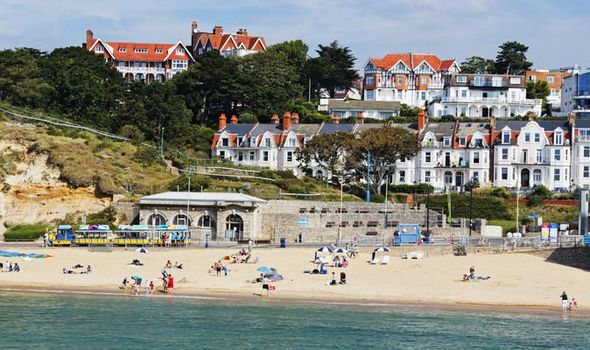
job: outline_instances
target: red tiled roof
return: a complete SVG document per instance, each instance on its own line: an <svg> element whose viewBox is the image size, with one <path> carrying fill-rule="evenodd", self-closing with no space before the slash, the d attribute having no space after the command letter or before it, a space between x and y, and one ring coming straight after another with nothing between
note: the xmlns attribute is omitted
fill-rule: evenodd
<svg viewBox="0 0 590 350"><path fill-rule="evenodd" d="M410 69L416 69L422 62L426 62L433 70L438 71L450 68L455 61L454 59L450 60L442 60L437 56L433 54L415 54L408 53L404 54L388 54L381 59L375 58L370 58L370 62L377 67L388 70L392 68L396 64L401 61Z"/></svg>
<svg viewBox="0 0 590 350"><path fill-rule="evenodd" d="M138 61L161 62L171 59L188 60L192 60L192 58L186 47L181 43L176 43L172 44L168 43L139 43L117 42L105 42L99 39L94 39L90 48L93 50L99 45L105 46L105 52L107 52L115 59L121 61ZM180 46L184 49L184 53L180 55L176 54L176 46ZM135 49L145 49L148 51L144 53L136 52Z"/></svg>
<svg viewBox="0 0 590 350"><path fill-rule="evenodd" d="M221 48L230 49L238 48L242 44L244 49L258 51L264 51L266 48L266 42L264 38L259 36L248 36L241 34L232 34L226 33L222 34L204 33L200 33L196 44L200 43L204 47L208 39L215 50L221 50ZM232 44L228 44L229 41ZM231 45L228 47L224 46Z"/></svg>

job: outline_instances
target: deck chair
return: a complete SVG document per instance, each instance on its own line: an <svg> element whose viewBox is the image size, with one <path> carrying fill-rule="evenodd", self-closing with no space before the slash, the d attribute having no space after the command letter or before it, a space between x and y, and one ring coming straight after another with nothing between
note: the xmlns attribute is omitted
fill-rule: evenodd
<svg viewBox="0 0 590 350"><path fill-rule="evenodd" d="M383 256L381 260L381 264L387 265L388 263L389 265L390 258L391 257L386 255L384 256Z"/></svg>

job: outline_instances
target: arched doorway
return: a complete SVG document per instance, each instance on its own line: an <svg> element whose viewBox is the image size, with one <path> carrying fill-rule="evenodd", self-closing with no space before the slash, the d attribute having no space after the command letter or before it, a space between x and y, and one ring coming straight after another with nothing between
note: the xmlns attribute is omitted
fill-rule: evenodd
<svg viewBox="0 0 590 350"><path fill-rule="evenodd" d="M182 213L183 214L179 214L174 218L173 223L175 225L180 225L189 226L190 228L191 223L191 219L186 214Z"/></svg>
<svg viewBox="0 0 590 350"><path fill-rule="evenodd" d="M244 226L242 218L238 215L236 214L232 214L227 217L226 222L226 231L233 231L234 233L234 239L237 240L241 240L243 237L243 232Z"/></svg>
<svg viewBox="0 0 590 350"><path fill-rule="evenodd" d="M453 176L451 172L450 171L446 171L444 174L444 182L445 186L452 186L453 180Z"/></svg>
<svg viewBox="0 0 590 350"><path fill-rule="evenodd" d="M521 182L520 180L521 186L522 188L526 188L530 187L530 173L529 169L522 169L521 174Z"/></svg>
<svg viewBox="0 0 590 350"><path fill-rule="evenodd" d="M152 226L166 225L166 220L164 216L158 213L155 213L149 216L147 223Z"/></svg>

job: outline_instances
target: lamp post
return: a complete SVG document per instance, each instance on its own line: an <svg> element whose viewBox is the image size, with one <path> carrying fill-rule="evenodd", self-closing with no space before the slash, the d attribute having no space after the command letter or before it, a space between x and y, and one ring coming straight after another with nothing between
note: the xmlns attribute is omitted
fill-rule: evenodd
<svg viewBox="0 0 590 350"><path fill-rule="evenodd" d="M386 178L385 189L385 216L384 214L385 222L385 229L383 233L383 244L381 245L385 246L385 235L388 227L388 190L389 176L388 174Z"/></svg>
<svg viewBox="0 0 590 350"><path fill-rule="evenodd" d="M190 188L191 182L192 168L189 167L186 173L188 177L188 183L187 202L187 222L188 220L188 214L190 211Z"/></svg>
<svg viewBox="0 0 590 350"><path fill-rule="evenodd" d="M338 235L336 245L340 247L341 239L342 219L343 209L343 181L341 178L340 183L340 205L339 218Z"/></svg>
<svg viewBox="0 0 590 350"><path fill-rule="evenodd" d="M160 155L163 156L164 139L164 127L161 127L160 149Z"/></svg>
<svg viewBox="0 0 590 350"><path fill-rule="evenodd" d="M472 203L473 193L474 181L473 179L471 180L470 189L469 210L469 236L473 235L472 234Z"/></svg>

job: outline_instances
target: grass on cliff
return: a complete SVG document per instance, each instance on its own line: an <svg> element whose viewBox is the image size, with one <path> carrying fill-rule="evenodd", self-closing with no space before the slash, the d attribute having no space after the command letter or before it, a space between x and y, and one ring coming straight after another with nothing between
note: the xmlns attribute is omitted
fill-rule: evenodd
<svg viewBox="0 0 590 350"><path fill-rule="evenodd" d="M30 224L28 225L16 225L9 228L4 234L4 241L8 242L15 241L34 241L41 237L46 231L46 224Z"/></svg>
<svg viewBox="0 0 590 350"><path fill-rule="evenodd" d="M82 187L95 185L98 194L149 194L163 191L176 177L165 172L165 167L159 163L155 149L126 142L115 141L98 137L90 133L76 130L47 127L42 126L21 128L16 133L14 128L6 123L0 123L0 131L5 141L23 142L30 145L27 152L32 153L48 153L48 163L59 168L62 180L74 187Z"/></svg>

